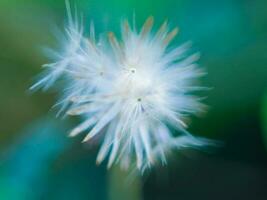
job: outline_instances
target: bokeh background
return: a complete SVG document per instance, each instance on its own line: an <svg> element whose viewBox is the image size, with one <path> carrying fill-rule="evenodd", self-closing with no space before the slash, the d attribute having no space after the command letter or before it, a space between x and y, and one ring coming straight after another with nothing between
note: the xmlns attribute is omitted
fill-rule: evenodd
<svg viewBox="0 0 267 200"><path fill-rule="evenodd" d="M258 200L267 200L267 0L261 0L155 0L81 0L71 1L84 16L85 28L88 32L90 20L94 20L97 32L118 31L120 20L124 17L132 18L134 12L138 28L149 15L154 15L157 27L167 18L173 26L178 26L181 31L174 43L179 44L191 39L194 43L194 50L202 52L200 63L209 74L202 80L203 85L213 88L203 95L208 97L205 101L209 106L208 112L199 118L193 118L189 130L197 135L215 139L225 142L222 147L207 151L186 150L172 155L167 167L159 167L141 177L137 177L129 181L129 176L115 167L107 172L105 165L95 166L97 147L94 143L89 146L80 144L81 137L70 139L66 137L68 131L78 121L70 119L59 119L55 117L56 110L50 108L58 97L55 92L29 94L28 89L33 82L33 78L42 70L40 66L49 61L42 51L43 46L56 47L56 41L51 31L55 25L62 29L66 20L65 5L64 0L0 0L0 200L60 199L121 200L129 199L166 200L178 199L183 200L223 200L227 199Z"/></svg>

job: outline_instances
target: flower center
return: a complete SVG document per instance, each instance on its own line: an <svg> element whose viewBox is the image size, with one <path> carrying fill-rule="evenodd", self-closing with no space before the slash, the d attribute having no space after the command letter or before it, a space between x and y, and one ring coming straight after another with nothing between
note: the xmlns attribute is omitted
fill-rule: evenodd
<svg viewBox="0 0 267 200"><path fill-rule="evenodd" d="M134 74L135 72L136 74L136 68L130 68L130 72Z"/></svg>

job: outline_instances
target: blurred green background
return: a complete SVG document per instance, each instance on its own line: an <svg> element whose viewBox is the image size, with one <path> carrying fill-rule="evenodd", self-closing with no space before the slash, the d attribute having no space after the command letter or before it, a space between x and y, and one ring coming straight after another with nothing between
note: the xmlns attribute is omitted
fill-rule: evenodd
<svg viewBox="0 0 267 200"><path fill-rule="evenodd" d="M138 199L161 200L177 199L182 200L214 200L237 199L248 200L252 199L261 200L267 199L267 32L267 0L223 0L219 1L209 0L156 0L81 0L71 1L84 16L85 28L88 32L90 20L94 20L98 34L110 30L118 31L120 20L124 17L132 18L134 12L138 28L149 15L154 15L157 27L167 18L173 26L179 26L181 33L175 41L176 45L191 39L194 43L193 50L202 52L200 63L208 73L201 83L213 89L202 95L209 96L205 101L209 106L208 112L200 118L194 118L190 125L190 131L198 135L220 140L224 142L223 147L211 152L200 152L188 150L173 154L167 167L160 167L133 182L127 183L127 175L115 168L107 172L105 165L95 166L96 145L85 146L80 144L81 138L70 139L66 137L68 131L76 122L68 119L62 120L55 117L56 110L50 109L58 96L55 92L29 94L27 90L32 83L34 78L41 70L40 66L49 61L42 52L42 46L55 47L57 43L51 31L55 25L63 29L66 17L64 0L0 0L0 200L23 199L79 199L102 200Z"/></svg>

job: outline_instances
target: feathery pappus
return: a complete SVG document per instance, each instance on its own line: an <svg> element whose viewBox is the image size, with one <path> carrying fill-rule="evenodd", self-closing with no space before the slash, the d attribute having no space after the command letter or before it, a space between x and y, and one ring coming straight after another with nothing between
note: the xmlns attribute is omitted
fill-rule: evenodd
<svg viewBox="0 0 267 200"><path fill-rule="evenodd" d="M122 168L128 168L133 165L142 171L157 163L167 164L166 155L171 150L189 147L200 147L211 143L208 139L195 137L186 131L187 126L185 119L191 114L196 114L202 111L204 106L200 101L202 99L193 95L194 91L204 89L194 83L204 73L196 63L199 58L199 54L187 55L191 45L189 41L177 47L169 45L178 33L178 28L170 29L166 21L156 31L152 30L154 18L149 16L139 31L125 19L121 24L121 36L119 40L112 31L107 34L107 39L97 38L93 23L91 23L89 37L85 36L83 26L79 24L77 14L73 17L67 0L68 23L65 29L66 34L62 42L62 51L52 51L54 62L45 65L45 73L41 79L31 87L32 90L41 88L47 89L56 84L59 80L63 81L61 90L62 96L58 104L62 106L60 111L68 115L78 115L83 119L82 123L76 126L70 133L71 138L88 130L83 142L87 142L101 132L104 136L97 158L97 164L108 158L108 168L118 162ZM172 130L176 130L174 135Z"/></svg>

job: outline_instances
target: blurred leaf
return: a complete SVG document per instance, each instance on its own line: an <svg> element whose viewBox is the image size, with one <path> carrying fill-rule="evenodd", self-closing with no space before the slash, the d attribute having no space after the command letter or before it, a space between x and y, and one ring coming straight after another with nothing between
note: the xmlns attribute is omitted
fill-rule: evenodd
<svg viewBox="0 0 267 200"><path fill-rule="evenodd" d="M65 129L58 124L50 120L40 120L40 121L26 128L17 140L7 149L2 152L2 162L0 168L0 199L19 199L21 200L36 199L36 197L42 189L42 185L44 184L44 180L47 175L48 171L52 164L64 150L68 147L70 143L64 135Z"/></svg>
<svg viewBox="0 0 267 200"><path fill-rule="evenodd" d="M267 151L267 93L266 93L263 99L262 104L262 108L261 112L262 116L262 130L264 142L266 149Z"/></svg>

